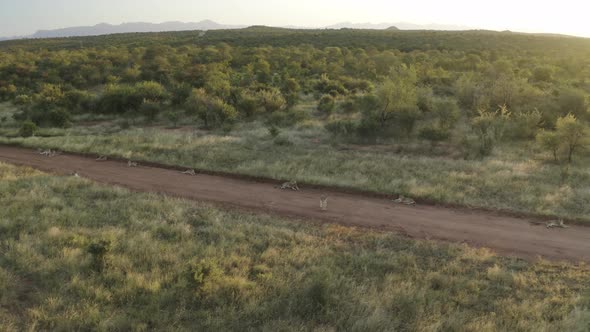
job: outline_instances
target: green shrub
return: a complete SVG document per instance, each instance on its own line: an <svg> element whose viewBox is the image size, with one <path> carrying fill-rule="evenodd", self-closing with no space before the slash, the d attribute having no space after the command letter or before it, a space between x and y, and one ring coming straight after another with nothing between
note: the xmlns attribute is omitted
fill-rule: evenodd
<svg viewBox="0 0 590 332"><path fill-rule="evenodd" d="M178 123L180 119L180 115L179 112L170 110L165 113L165 117L173 124L174 128L176 128L178 127Z"/></svg>
<svg viewBox="0 0 590 332"><path fill-rule="evenodd" d="M574 153L583 148L588 144L588 130L584 123L580 122L573 114L558 118L556 131L542 131L537 136L537 141L541 147L551 151L554 161L558 161L560 156L560 151L564 155L564 159L570 164L573 160Z"/></svg>
<svg viewBox="0 0 590 332"><path fill-rule="evenodd" d="M378 137L383 136L385 131L378 119L376 117L368 116L363 116L357 127L357 135L364 141L371 144L376 142Z"/></svg>
<svg viewBox="0 0 590 332"><path fill-rule="evenodd" d="M160 110L161 106L159 103L147 100L146 101L145 99L140 108L140 114L144 116L145 116L147 122L152 124L155 120Z"/></svg>
<svg viewBox="0 0 590 332"><path fill-rule="evenodd" d="M355 100L351 98L347 98L344 102L341 103L340 108L344 113L352 113L357 109Z"/></svg>
<svg viewBox="0 0 590 332"><path fill-rule="evenodd" d="M334 98L330 95L324 95L320 100L318 106L318 110L324 114L328 114L332 113L335 108L335 102Z"/></svg>
<svg viewBox="0 0 590 332"><path fill-rule="evenodd" d="M101 241L94 242L89 245L87 251L92 257L91 265L93 269L97 272L102 272L106 268L107 264L107 255L111 248L111 242L104 240L99 240Z"/></svg>
<svg viewBox="0 0 590 332"><path fill-rule="evenodd" d="M419 137L426 140L430 141L431 143L435 143L447 140L450 136L450 132L448 130L442 129L438 127L426 127L421 130L419 134Z"/></svg>
<svg viewBox="0 0 590 332"><path fill-rule="evenodd" d="M239 91L239 95L237 99L237 109L247 117L251 117L257 113L259 109L259 104L260 102L258 98L255 94L248 91L240 92Z"/></svg>
<svg viewBox="0 0 590 332"><path fill-rule="evenodd" d="M66 110L61 108L57 109L55 109L50 111L47 115L47 119L50 125L57 127L64 128L69 126L71 121L71 117L70 113Z"/></svg>
<svg viewBox="0 0 590 332"><path fill-rule="evenodd" d="M22 123L19 133L21 137L30 137L34 136L38 129L37 125L34 122L30 121L26 121Z"/></svg>
<svg viewBox="0 0 590 332"><path fill-rule="evenodd" d="M30 96L26 95L17 95L14 101L15 105L22 106L30 105L32 103L32 99Z"/></svg>
<svg viewBox="0 0 590 332"><path fill-rule="evenodd" d="M202 259L202 260L191 262L188 267L187 272L188 283L191 285L198 296L204 296L208 289L210 289L223 276L223 272L216 262L210 259Z"/></svg>
<svg viewBox="0 0 590 332"><path fill-rule="evenodd" d="M268 128L269 135L273 138L273 139L277 137L280 133L280 131L276 126L272 125Z"/></svg>
<svg viewBox="0 0 590 332"><path fill-rule="evenodd" d="M283 127L291 126L300 122L307 118L307 114L303 111L294 109L289 109L291 110L277 111L270 114L266 117L266 121L267 125L271 125Z"/></svg>
<svg viewBox="0 0 590 332"><path fill-rule="evenodd" d="M351 120L337 120L329 122L325 125L325 129L329 132L334 136L341 137L350 137L358 134L357 129L358 131L358 125L357 121Z"/></svg>
<svg viewBox="0 0 590 332"><path fill-rule="evenodd" d="M472 148L474 146L479 157L483 157L491 155L497 142L503 138L506 131L507 125L509 122L511 115L507 108L504 106L498 110L493 112L484 110L480 110L475 118L472 119L471 123L473 132L478 141L476 145L471 144Z"/></svg>
<svg viewBox="0 0 590 332"><path fill-rule="evenodd" d="M259 92L259 102L267 113L273 113L282 110L287 106L287 102L279 90L275 89L267 89Z"/></svg>
<svg viewBox="0 0 590 332"><path fill-rule="evenodd" d="M511 139L534 139L536 136L542 122L543 121L541 112L534 110L529 112L520 112L512 115L511 121L508 123L508 127L506 132L506 136Z"/></svg>
<svg viewBox="0 0 590 332"><path fill-rule="evenodd" d="M226 126L230 126L238 119L238 113L234 107L228 104L219 97L208 95L204 89L194 89L187 101L185 107L187 113L196 115L203 121L205 128L218 128Z"/></svg>

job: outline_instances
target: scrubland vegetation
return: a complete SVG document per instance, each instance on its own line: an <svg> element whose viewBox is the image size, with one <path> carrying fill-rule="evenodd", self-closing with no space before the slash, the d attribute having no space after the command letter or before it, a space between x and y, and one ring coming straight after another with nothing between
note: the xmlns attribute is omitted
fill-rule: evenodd
<svg viewBox="0 0 590 332"><path fill-rule="evenodd" d="M578 38L478 31L464 32L359 31L355 30L303 31L254 27L245 30L118 35L97 37L0 42L0 98L6 101L0 108L0 142L111 155L198 168L412 196L416 199L554 216L588 221L590 194L588 140L590 77L590 40Z"/></svg>
<svg viewBox="0 0 590 332"><path fill-rule="evenodd" d="M496 209L543 216L557 216L585 223L590 222L590 193L588 186L590 179L589 158L584 155L570 165L552 162L550 155L534 141L501 145L492 155L482 159L463 159L461 149L447 143L436 145L408 140L394 141L378 145L367 145L344 142L333 138L323 127L324 121L313 117L292 127L269 127L260 121L236 124L230 133L197 129L185 118L178 129L169 128L170 123L164 117L147 128L127 128L124 121L111 118L105 118L88 126L78 126L66 129L41 128L34 138L0 138L0 143L18 144L27 147L61 149L77 152L116 156L121 158L162 163L212 171L233 173L287 180L295 179L299 182L384 193L394 195L401 194L430 202ZM304 101L294 109L300 112L313 114L313 101ZM15 128L0 129L8 135L18 135Z"/></svg>
<svg viewBox="0 0 590 332"><path fill-rule="evenodd" d="M224 330L302 331L306 330L403 331L585 331L590 323L589 267L542 261L535 263L496 256L484 249L407 239L393 235L336 226L290 221L271 216L222 211L208 205L96 185L80 178L52 176L28 169L0 164L0 326L3 331L40 330L98 330L119 331L142 330Z"/></svg>
<svg viewBox="0 0 590 332"><path fill-rule="evenodd" d="M587 149L590 87L590 39L478 31L466 32L366 31L351 30L303 31L255 27L234 31L186 32L0 42L0 143L115 156L130 159L391 194L401 194L424 201L504 210L590 222L590 155ZM28 169L0 164L0 330L129 330L400 331L587 331L590 324L589 267L542 261L536 263L496 256L484 249L406 239L396 235L220 210L208 205L95 185L79 178L52 176Z"/></svg>

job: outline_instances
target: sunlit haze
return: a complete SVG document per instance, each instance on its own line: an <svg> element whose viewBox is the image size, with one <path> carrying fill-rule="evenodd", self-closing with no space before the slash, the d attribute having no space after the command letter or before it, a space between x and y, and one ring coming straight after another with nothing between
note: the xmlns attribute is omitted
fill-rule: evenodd
<svg viewBox="0 0 590 332"><path fill-rule="evenodd" d="M179 21L192 22L208 19L225 24L320 27L345 21L359 23L386 23L407 22L421 24L435 23L485 29L568 34L590 37L590 25L587 20L588 4L581 0L543 1L526 0L522 1L508 0L483 1L457 0L440 1L436 0L367 0L363 1L341 0L260 0L256 1L234 0L94 0L83 1L75 0L0 0L0 36L26 35L41 29L52 29L101 23L119 24L125 22L150 22Z"/></svg>

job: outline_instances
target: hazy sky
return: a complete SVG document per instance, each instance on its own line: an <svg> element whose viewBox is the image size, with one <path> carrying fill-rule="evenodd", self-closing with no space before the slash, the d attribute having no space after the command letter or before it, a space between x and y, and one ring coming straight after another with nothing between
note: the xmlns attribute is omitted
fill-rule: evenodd
<svg viewBox="0 0 590 332"><path fill-rule="evenodd" d="M39 29L51 29L83 25L92 25L103 22L115 24L140 21L157 23L165 21L197 21L209 18L220 23L247 25L260 24L278 26L292 25L307 26L323 26L348 21L357 23L408 22L422 24L431 23L460 25L479 28L516 31L565 33L590 37L590 4L585 0L563 0L557 1L535 0L326 0L139 0L0 0L0 36L6 36L30 34Z"/></svg>

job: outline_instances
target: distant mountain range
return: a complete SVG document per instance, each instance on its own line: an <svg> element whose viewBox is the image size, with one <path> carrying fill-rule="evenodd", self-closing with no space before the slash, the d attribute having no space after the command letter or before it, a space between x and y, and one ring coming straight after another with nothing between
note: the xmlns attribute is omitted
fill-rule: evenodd
<svg viewBox="0 0 590 332"><path fill-rule="evenodd" d="M177 22L151 23L141 22L125 23L118 25L114 25L103 23L92 26L71 27L67 28L51 30L40 30L33 34L28 36L8 37L0 38L0 40L15 39L55 38L65 37L86 36L92 36L114 34L118 33L151 32L202 30L238 29L246 26L228 25L220 24L210 20L206 20L198 22Z"/></svg>
<svg viewBox="0 0 590 332"><path fill-rule="evenodd" d="M458 30L472 30L473 28L465 26L453 25L431 24L427 24L423 25L404 22L392 23L381 23L377 24L371 23L359 23L343 22L337 24L325 27L328 29L341 29L345 28L358 29L371 29L382 30L387 29L396 28L400 30Z"/></svg>
<svg viewBox="0 0 590 332"><path fill-rule="evenodd" d="M20 39L53 38L83 36L91 36L121 33L148 32L182 31L193 30L201 30L240 29L247 26L233 25L225 25L209 20L205 20L198 22L180 22L148 23L143 22L125 23L118 25L114 25L103 23L92 26L71 27L67 28L51 30L40 30L33 34L28 36L6 37L0 37L0 40ZM427 30L467 30L471 28L462 26L433 24L421 25L403 22L397 23L382 23L378 24L368 23L359 23L343 22L337 24L320 28L321 29L341 29L345 28L356 29L374 29ZM310 27L305 27L289 26L285 28L300 29L313 29Z"/></svg>

